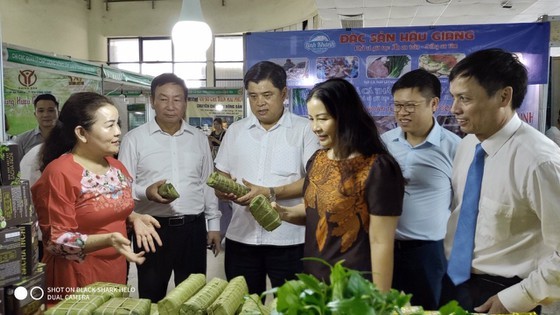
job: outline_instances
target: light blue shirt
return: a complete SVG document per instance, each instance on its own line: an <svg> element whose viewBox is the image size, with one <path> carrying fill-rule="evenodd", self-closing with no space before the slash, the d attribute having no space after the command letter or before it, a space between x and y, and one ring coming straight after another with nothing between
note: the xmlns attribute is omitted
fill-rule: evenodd
<svg viewBox="0 0 560 315"><path fill-rule="evenodd" d="M395 238L399 240L441 240L445 237L447 222L449 218L453 192L451 183L452 171L452 164L460 137L437 124L434 118L434 126L428 135L425 141L413 147L405 138L404 132L398 127L383 134L382 139L390 152L398 162L407 181L404 198L402 215L399 220Z"/></svg>

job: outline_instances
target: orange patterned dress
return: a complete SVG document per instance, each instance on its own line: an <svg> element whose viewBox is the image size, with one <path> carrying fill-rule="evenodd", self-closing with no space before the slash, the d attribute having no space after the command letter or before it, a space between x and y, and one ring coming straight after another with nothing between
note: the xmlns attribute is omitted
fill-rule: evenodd
<svg viewBox="0 0 560 315"><path fill-rule="evenodd" d="M320 150L308 161L308 170L304 186L304 196L306 211L306 235L304 257L318 257L325 260L332 265L341 260L345 260L344 266L354 269L371 273L371 264L369 240L368 234L369 228L369 215L386 216L399 216L402 211L402 203L404 188L397 179L402 175L397 163L390 155L359 156L344 160L332 160L328 158L326 150ZM328 280L330 272L329 267L314 261L304 261L304 272L314 275L320 279Z"/></svg>

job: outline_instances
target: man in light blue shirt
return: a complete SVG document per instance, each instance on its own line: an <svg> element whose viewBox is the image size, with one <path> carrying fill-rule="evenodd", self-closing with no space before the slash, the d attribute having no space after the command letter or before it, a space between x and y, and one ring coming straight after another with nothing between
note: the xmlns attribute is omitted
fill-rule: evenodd
<svg viewBox="0 0 560 315"><path fill-rule="evenodd" d="M382 138L391 153L397 160L400 165L407 182L403 205L403 211L398 224L395 239L395 250L393 288L412 294L411 304L421 306L428 311L438 309L443 277L446 271L446 259L444 253L443 242L446 232L446 226L450 213L452 194L451 178L452 172L452 163L460 138L455 134L441 127L436 121L433 115L438 106L441 92L441 83L436 76L422 69L418 69L405 74L392 87L394 102L394 112L398 127L383 134Z"/></svg>

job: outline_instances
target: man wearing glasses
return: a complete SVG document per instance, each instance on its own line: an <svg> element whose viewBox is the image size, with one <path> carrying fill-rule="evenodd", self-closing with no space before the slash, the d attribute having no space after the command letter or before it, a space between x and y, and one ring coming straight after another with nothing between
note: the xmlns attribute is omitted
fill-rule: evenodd
<svg viewBox="0 0 560 315"><path fill-rule="evenodd" d="M404 74L393 86L392 91L394 102L393 108L398 127L383 134L382 138L391 153L397 160L407 181L403 203L403 211L398 224L395 239L393 288L412 294L411 304L421 306L428 311L438 309L442 283L447 267L443 244L447 222L449 217L452 194L451 178L452 164L460 138L437 123L433 115L437 108L440 99L441 85L437 77L421 68Z"/></svg>

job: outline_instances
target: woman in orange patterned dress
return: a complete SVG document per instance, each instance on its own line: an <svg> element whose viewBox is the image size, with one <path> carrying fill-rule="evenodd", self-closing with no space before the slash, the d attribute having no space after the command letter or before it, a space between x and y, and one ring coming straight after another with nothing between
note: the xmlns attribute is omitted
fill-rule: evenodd
<svg viewBox="0 0 560 315"><path fill-rule="evenodd" d="M343 265L349 268L359 270L372 277L374 283L381 291L389 291L392 280L394 236L399 217L401 213L405 182L399 165L386 149L380 138L374 121L365 108L354 86L343 79L331 79L314 86L307 99L307 107L312 128L324 149L317 151L307 164L307 174L304 186L304 205L292 207L282 207L275 205L283 220L293 223L306 225L306 239L303 257L319 257L332 264L344 259ZM326 265L313 261L304 261L304 271L316 276L320 279L328 281L330 270Z"/></svg>
<svg viewBox="0 0 560 315"><path fill-rule="evenodd" d="M127 223L134 229L136 238L146 251L155 250L154 242L162 244L155 229L159 224L153 217L132 212L134 204L131 187L131 177L123 165L112 156L118 153L120 132L118 124L118 111L108 98L95 93L84 92L73 94L63 106L57 125L46 140L41 156L43 173L32 189L32 196L43 235L44 255L43 260L46 264L46 291L49 302L57 302L76 289L98 281L126 284L126 260L140 264L144 261L144 252L134 253L127 238Z"/></svg>

